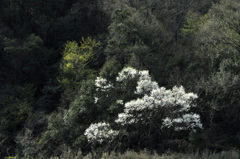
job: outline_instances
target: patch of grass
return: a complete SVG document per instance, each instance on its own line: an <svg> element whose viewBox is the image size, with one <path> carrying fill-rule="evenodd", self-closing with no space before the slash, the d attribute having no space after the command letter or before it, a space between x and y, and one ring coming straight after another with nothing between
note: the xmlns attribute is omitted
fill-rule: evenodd
<svg viewBox="0 0 240 159"><path fill-rule="evenodd" d="M103 153L101 157L97 156L95 153L91 153L85 156L83 156L81 152L75 153L77 155L75 155L68 150L69 151L63 152L63 154L59 157L52 157L51 159L98 159L238 159L240 158L240 154L239 152L235 150L229 151L224 151L217 153L206 150L202 152L198 152L190 154L191 153L185 154L181 153L173 154L159 155L155 153L156 154L151 154L147 151L136 152L132 151L128 151L122 154L117 153L113 152L111 154L105 153Z"/></svg>
<svg viewBox="0 0 240 159"><path fill-rule="evenodd" d="M178 153L180 154L162 155L156 155L158 154L151 155L147 152L145 151L138 153L131 151L129 151L125 153L120 155L115 153L110 154L112 155L103 156L101 159L140 159L239 159L240 157L240 156L239 152L235 151L225 151L218 153L214 153L207 151L201 152L203 153L188 154L184 154Z"/></svg>

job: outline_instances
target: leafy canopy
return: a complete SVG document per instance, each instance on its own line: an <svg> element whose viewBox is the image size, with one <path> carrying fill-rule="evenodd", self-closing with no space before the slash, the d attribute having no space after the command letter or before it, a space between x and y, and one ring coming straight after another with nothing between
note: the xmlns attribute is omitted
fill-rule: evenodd
<svg viewBox="0 0 240 159"><path fill-rule="evenodd" d="M91 75L91 71L87 71L88 69L88 65L94 60L96 52L101 48L101 43L96 41L93 39L89 37L85 38L82 38L82 40L79 44L75 41L70 41L66 42L65 47L63 53L63 58L60 65L60 75L58 78L59 81L62 86L70 86L75 83L79 82L85 77L82 75Z"/></svg>

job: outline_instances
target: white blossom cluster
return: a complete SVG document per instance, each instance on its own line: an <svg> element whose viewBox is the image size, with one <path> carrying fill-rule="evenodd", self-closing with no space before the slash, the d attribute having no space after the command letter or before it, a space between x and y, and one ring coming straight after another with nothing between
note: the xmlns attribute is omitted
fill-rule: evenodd
<svg viewBox="0 0 240 159"><path fill-rule="evenodd" d="M88 142L93 143L100 143L100 144L105 141L111 142L109 141L111 141L118 135L118 131L112 130L109 124L107 123L102 122L104 123L99 122L101 123L99 123L91 124L85 131L84 135L87 137L88 141Z"/></svg>
<svg viewBox="0 0 240 159"><path fill-rule="evenodd" d="M198 98L198 97L196 94L192 93L186 93L183 87L183 86L178 87L174 86L172 90L166 90L166 88L162 87L161 88L152 90L150 96L156 99L156 103L157 105L161 105L163 107L172 107L177 106L181 108L176 111L181 112L190 110L190 108L195 106L193 103L194 100Z"/></svg>
<svg viewBox="0 0 240 159"><path fill-rule="evenodd" d="M166 111L169 117L164 118L162 123L164 127L171 127L177 124L182 125L174 128L177 130L182 130L186 129L203 128L200 120L200 116L197 114L189 114L190 109L195 106L193 101L199 97L193 93L186 93L182 86L178 87L173 87L170 91L163 87L159 88L158 84L154 81L152 81L148 71L138 71L132 68L126 68L120 72L118 78L117 76L117 81L121 81L129 79L138 77L138 82L135 93L138 94L146 94L141 98L125 103L124 108L124 112L119 114L118 119L114 121L122 125L135 123L144 120L144 116L150 118L155 118L152 115L154 111Z"/></svg>
<svg viewBox="0 0 240 159"><path fill-rule="evenodd" d="M191 112L191 108L195 106L194 101L199 97L193 93L186 93L182 86L179 87L175 86L171 89L167 89L164 87L159 87L156 81L152 81L152 80L148 70L139 71L131 67L127 67L122 70L118 75L116 79L117 82L125 82L131 80L137 81L136 89L134 93L142 97L125 103L123 100L117 100L116 103L124 106L124 112L119 114L115 122L121 125L129 125L137 123L141 123L152 122L152 124L159 124L163 128L168 128L173 127L177 131L190 129L195 130L198 128L203 129L202 124L200 119L200 115ZM85 130L85 134L87 138L90 143L101 143L105 141L110 142L117 136L119 132L111 129L109 124L105 123L97 123L95 124L91 124L89 128ZM114 88L113 84L101 77L97 77L95 84L98 90L104 91L108 91L112 88ZM93 102L97 103L101 98L95 97Z"/></svg>
<svg viewBox="0 0 240 159"><path fill-rule="evenodd" d="M119 119L115 120L115 122L120 124L123 125L136 123L136 118L133 118L135 117L131 114L121 113L119 115L118 113L118 118Z"/></svg>
<svg viewBox="0 0 240 159"><path fill-rule="evenodd" d="M128 67L124 68L121 72L119 72L117 79L116 77L116 81L121 82L127 80L132 79L136 77L137 77L138 73L139 72L135 69L130 67Z"/></svg>
<svg viewBox="0 0 240 159"><path fill-rule="evenodd" d="M111 88L114 88L113 84L108 81L105 79L101 77L97 77L96 81L95 79L95 84L97 88L97 91L100 87L101 90L105 91Z"/></svg>
<svg viewBox="0 0 240 159"><path fill-rule="evenodd" d="M98 97L94 97L94 103L96 104L98 102L99 98Z"/></svg>
<svg viewBox="0 0 240 159"><path fill-rule="evenodd" d="M125 113L122 113L118 114L118 119L114 121L122 125L129 124L131 124L135 123L139 120L141 120L142 114L143 111L149 109L153 109L155 105L154 103L154 99L153 98L148 96L144 96L143 98L131 101L126 103L124 107L125 107L124 112Z"/></svg>
<svg viewBox="0 0 240 159"><path fill-rule="evenodd" d="M141 70L143 71L139 71L139 73L138 73L140 77L139 76L139 80L151 80L151 78L149 74L149 71L147 70Z"/></svg>
<svg viewBox="0 0 240 159"><path fill-rule="evenodd" d="M156 84L158 83L150 80L139 80L137 85L135 93L138 94L143 94L151 92L151 91L159 88L158 84Z"/></svg>
<svg viewBox="0 0 240 159"><path fill-rule="evenodd" d="M119 82L121 82L129 80L134 79L138 80L136 89L135 93L138 94L142 94L149 93L151 90L156 89L158 88L158 84L154 81L152 81L148 70L139 71L133 68L129 67L128 67L126 68L125 68L119 73L117 78L115 79Z"/></svg>
<svg viewBox="0 0 240 159"><path fill-rule="evenodd" d="M123 100L117 100L116 103L122 105L124 104Z"/></svg>
<svg viewBox="0 0 240 159"><path fill-rule="evenodd" d="M171 119L168 117L163 120L163 127L165 127L169 128L174 126L174 129L177 131L190 129L195 130L195 128L198 128L203 129L202 124L200 120L200 115L191 113L192 114L185 114L180 118Z"/></svg>

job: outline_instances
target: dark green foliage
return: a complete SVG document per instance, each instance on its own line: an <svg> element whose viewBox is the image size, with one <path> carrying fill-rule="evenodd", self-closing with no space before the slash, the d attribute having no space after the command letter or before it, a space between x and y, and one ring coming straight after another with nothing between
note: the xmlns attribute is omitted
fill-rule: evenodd
<svg viewBox="0 0 240 159"><path fill-rule="evenodd" d="M22 43L17 41L15 38L15 40L5 39L4 46L3 60L4 64L3 65L3 69L8 69L12 72L9 72L8 76L5 80L12 83L23 83L28 82L33 83L38 86L41 85L41 82L46 80L48 74L47 73L48 60L52 59L51 58L51 52L45 48L45 47L41 38L33 34L32 34Z"/></svg>
<svg viewBox="0 0 240 159"><path fill-rule="evenodd" d="M43 88L41 91L41 95L37 101L37 106L46 111L49 112L53 111L58 106L59 102L59 101L61 90L59 87L59 84L57 80L50 79L47 83Z"/></svg>
<svg viewBox="0 0 240 159"><path fill-rule="evenodd" d="M115 60L108 60L110 61L106 61L105 64L102 69L100 73L99 73L101 77L102 77L110 81L114 81L116 78L118 74L118 73L121 69L121 67L120 63Z"/></svg>
<svg viewBox="0 0 240 159"><path fill-rule="evenodd" d="M164 69L167 59L168 51L168 44L171 40L172 34L166 27L165 25L161 23L151 11L146 8L142 8L136 9L129 6L125 8L115 10L112 14L112 22L109 27L109 31L110 33L108 43L106 49L106 53L109 57L114 58L122 65L126 65L131 66L137 69L147 69L154 73L155 78L160 78L164 76Z"/></svg>
<svg viewBox="0 0 240 159"><path fill-rule="evenodd" d="M237 44L239 40L238 28L235 24L240 22L236 20L239 15L237 11L239 7L238 1L232 0L223 0L218 4L213 5L208 14L194 20L190 19L191 21L195 21L197 24L192 35L193 41L192 45L196 52L194 56L200 60L198 62L204 71L200 80L196 82L196 89L202 93L202 104L203 111L202 111L206 126L204 134L205 141L208 146L212 148L216 148L220 150L235 146L239 146L238 134L240 129L236 126L239 121L239 99L238 97L239 93L238 89L239 77L239 52Z"/></svg>
<svg viewBox="0 0 240 159"><path fill-rule="evenodd" d="M91 123L103 122L109 122L113 128L116 127L114 121L119 113L123 111L123 106L116 101L121 100L125 102L141 97L133 93L137 84L135 80L121 83L115 82L117 74L124 66L131 66L137 69L147 69L157 82L162 86L169 88L175 85L183 85L187 91L196 92L199 96L195 111L200 114L204 129L198 132L178 132L160 135L156 132L129 126L126 130L132 133L120 136L116 142L105 146L96 145L95 157L105 151L113 150L123 152L129 149L140 151L145 148L158 151L162 153L167 149L174 151L194 150L208 148L215 150L223 150L240 147L240 98L239 84L240 80L240 26L240 6L238 0L144 0L132 0L126 1L110 0L0 0L0 158L16 155L20 158L49 158L53 156L61 158L81 158L92 150L84 133ZM113 83L113 87L109 92L98 90L94 81L98 75ZM101 158L110 158L139 157L138 153L128 152L122 155L103 154ZM198 154L190 156L181 155L167 156L165 158L200 158ZM205 158L218 157L228 154L234 156L234 152L223 154L205 153ZM151 135L154 142L151 146L147 133ZM140 155L149 158L145 152Z"/></svg>
<svg viewBox="0 0 240 159"><path fill-rule="evenodd" d="M219 72L208 80L209 81L204 84L206 93L204 99L205 108L207 108L208 112L204 112L204 116L208 118L211 122L207 122L209 128L207 132L206 140L210 147L215 147L220 149L224 149L231 146L239 144L239 140L237 136L238 136L239 128L237 124L239 121L239 100L238 96L239 92L239 87L237 83L239 82L239 77L228 72Z"/></svg>
<svg viewBox="0 0 240 159"><path fill-rule="evenodd" d="M146 10L136 10L132 8L125 8L127 9L118 10L114 11L112 15L112 23L110 26L110 37L107 48L107 52L110 57L115 57L122 64L131 62L131 64L138 68L145 67L150 67L151 63L147 60L153 60L153 56L158 57L157 53L160 51L161 47L165 45L168 40L168 32L160 22L156 19L152 13Z"/></svg>
<svg viewBox="0 0 240 159"><path fill-rule="evenodd" d="M31 113L33 105L33 99L34 91L35 91L33 86L29 84L27 86L27 84L23 86L7 85L5 85L1 86L0 99L0 110L1 108L0 115L0 143L1 141L0 156L8 155L6 154L8 153L13 153L15 148L15 144L14 139L18 132L22 127L29 114Z"/></svg>
<svg viewBox="0 0 240 159"><path fill-rule="evenodd" d="M74 98L74 99L70 104L69 109L60 109L56 112L53 112L48 119L48 125L47 130L42 136L41 143L37 147L44 151L49 152L45 154L58 153L58 146L64 143L66 143L76 150L80 148L84 150L88 149L86 137L83 134L86 128L94 121L98 121L97 116L99 112L95 107L93 94L94 95L95 86L93 81L89 80L90 81L84 81L81 83L81 87L79 91ZM51 151L49 148L49 145L51 147ZM51 145L47 144L52 143Z"/></svg>

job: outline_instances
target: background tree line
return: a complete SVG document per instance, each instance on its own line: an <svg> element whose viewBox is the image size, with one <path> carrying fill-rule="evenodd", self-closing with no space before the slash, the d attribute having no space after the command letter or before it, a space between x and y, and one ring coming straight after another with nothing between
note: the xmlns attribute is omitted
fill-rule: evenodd
<svg viewBox="0 0 240 159"><path fill-rule="evenodd" d="M128 149L139 151L145 148L151 151L155 150L161 153L168 149L175 151L182 151L202 149L223 150L235 148L239 148L240 140L239 114L240 110L239 95L240 49L239 45L240 39L240 5L237 0L125 0L84 0L0 0L0 7L0 154L1 158L8 156L47 158L54 156L60 156L63 152L63 145L76 153L80 150L85 154L89 153L93 148L95 152L114 151L123 152ZM114 121L118 118L118 114L124 112L124 105L119 104L143 97L134 93L138 83L134 80L126 82L119 86L116 81L120 71L128 65L138 70L148 70L151 77L159 86L168 89L182 85L187 92L193 92L198 95L193 112L200 115L203 128L196 131L169 131L164 135L160 135L161 130L157 128L150 132L140 133L150 126L144 123L133 126L128 126L125 130L128 135L118 136L117 140L108 144L104 147L97 143L94 147L89 143L84 131L93 123L108 122L114 129L118 127ZM96 83L97 77L101 77L105 83L105 89L111 89L111 94L106 91L99 91ZM144 142L144 139L154 139L155 143ZM162 125L158 120L164 120L163 119L154 120L155 125Z"/></svg>

